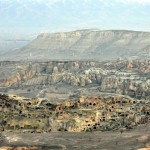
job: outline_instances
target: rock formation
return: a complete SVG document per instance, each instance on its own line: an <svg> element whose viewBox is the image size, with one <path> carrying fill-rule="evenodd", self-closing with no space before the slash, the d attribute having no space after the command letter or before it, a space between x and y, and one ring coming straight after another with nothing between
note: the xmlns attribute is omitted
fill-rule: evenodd
<svg viewBox="0 0 150 150"><path fill-rule="evenodd" d="M150 56L150 33L148 32L125 31L119 30L102 31L100 30L81 30L77 31L60 33L55 33L51 34L45 33L41 34L34 40L29 44L22 48L18 50L15 50L4 55L2 57L6 59L7 60L18 60L35 59L52 60L59 59L63 60L70 59L68 60L75 59L73 60L88 59L107 60L122 57L131 57L133 56L145 58Z"/></svg>
<svg viewBox="0 0 150 150"><path fill-rule="evenodd" d="M116 130L120 128L133 128L140 124L144 124L149 121L150 117L150 102L145 100L139 100L119 95L101 94L103 95L92 97L94 96L81 97L67 101L57 104L53 104L48 101L50 100L44 99L34 98L30 99L22 97L18 97L13 95L7 96L9 95L0 94L0 128L1 132L27 132L32 133L36 132L41 133L45 132L58 131L78 132L85 131L94 131L98 130L103 131Z"/></svg>
<svg viewBox="0 0 150 150"><path fill-rule="evenodd" d="M29 62L31 63L23 62L1 62L0 65L1 72L0 73L0 83L1 91L8 93L20 94L23 96L30 95L30 97L36 97L36 94L40 95L44 98L46 95L48 99L49 92L66 94L69 89L70 96L76 93L82 92L90 88L95 88L98 92L114 93L124 95L128 95L134 98L141 99L150 99L150 81L149 77L150 69L150 60L135 60L122 60L102 62L94 61L59 61L37 62ZM22 93L28 93L25 95Z"/></svg>

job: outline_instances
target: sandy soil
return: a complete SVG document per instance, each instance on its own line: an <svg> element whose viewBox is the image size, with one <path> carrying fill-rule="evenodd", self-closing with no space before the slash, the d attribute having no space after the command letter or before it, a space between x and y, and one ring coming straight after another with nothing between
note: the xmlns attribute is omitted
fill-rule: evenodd
<svg viewBox="0 0 150 150"><path fill-rule="evenodd" d="M94 132L70 133L66 132L55 132L39 134L31 134L23 133L19 134L11 133L2 133L2 138L5 140L0 144L3 146L32 146L43 147L42 150L47 149L47 150L52 149L57 150L61 149L76 150L124 150L138 150L142 148L147 148L144 150L149 150L150 148L150 124L146 124L148 125L142 125L135 129L130 130L126 130L122 133L119 131L117 131L99 132L100 131ZM0 150L5 150L4 147L1 147Z"/></svg>

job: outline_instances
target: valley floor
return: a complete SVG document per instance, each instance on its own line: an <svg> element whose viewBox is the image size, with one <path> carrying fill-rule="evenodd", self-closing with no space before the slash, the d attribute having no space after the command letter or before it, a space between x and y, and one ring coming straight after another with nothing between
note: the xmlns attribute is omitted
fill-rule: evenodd
<svg viewBox="0 0 150 150"><path fill-rule="evenodd" d="M4 140L2 143L3 147L2 148L1 146L0 150L8 150L8 147L4 147L5 146L31 146L40 147L36 149L46 149L50 150L51 149L55 150L59 149L78 150L129 150L149 150L150 148L150 123L147 123L149 124L139 126L138 128L130 130L124 130L121 134L121 131L117 131L99 132L100 131L92 132L71 133L65 132L55 132L38 134L22 133L17 134L11 133L2 133L2 136Z"/></svg>

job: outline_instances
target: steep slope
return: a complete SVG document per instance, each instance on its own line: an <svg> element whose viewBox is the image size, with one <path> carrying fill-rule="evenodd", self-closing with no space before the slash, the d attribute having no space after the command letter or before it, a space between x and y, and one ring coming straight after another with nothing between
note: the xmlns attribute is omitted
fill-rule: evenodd
<svg viewBox="0 0 150 150"><path fill-rule="evenodd" d="M92 96L75 98L56 105L52 103L47 99L41 99L35 98L29 99L21 97L17 97L16 95L8 95L0 94L1 109L0 110L1 114L0 115L0 132L15 132L40 133L54 131L82 132L83 131L105 131L116 130L122 127L128 129L134 128L140 124L144 124L148 122L150 115L150 108L149 101L146 101L134 99L120 95L112 95L114 94L106 95Z"/></svg>
<svg viewBox="0 0 150 150"><path fill-rule="evenodd" d="M0 62L0 92L6 92L4 93L14 94L30 98L35 97L47 98L55 101L57 96L57 100L69 99L69 97L75 97L81 95L91 95L95 96L101 92L119 94L124 95L128 95L134 98L141 99L150 99L150 61L144 60L135 60L133 61L121 60L119 61L107 61L103 62L93 61L58 61L36 62L14 62L10 61L4 62Z"/></svg>
<svg viewBox="0 0 150 150"><path fill-rule="evenodd" d="M150 33L146 32L127 31L111 30L106 31L94 30L79 30L77 31L70 32L56 33L51 34L45 33L41 34L34 40L29 44L21 49L12 52L10 58L10 53L5 55L6 58L17 59L27 59L30 55L30 59L66 59L112 59L120 57L127 57L136 56L141 57L145 56L149 57L150 55Z"/></svg>

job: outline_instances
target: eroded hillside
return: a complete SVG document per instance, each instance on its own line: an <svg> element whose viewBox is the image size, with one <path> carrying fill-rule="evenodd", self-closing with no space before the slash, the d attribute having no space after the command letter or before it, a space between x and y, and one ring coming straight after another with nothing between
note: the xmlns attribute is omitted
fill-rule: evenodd
<svg viewBox="0 0 150 150"><path fill-rule="evenodd" d="M36 132L44 133L42 132L59 131L77 132L86 131L105 131L116 130L121 128L130 129L134 128L140 124L144 124L149 122L150 116L150 104L149 100L139 100L119 95L101 94L100 96L90 97L91 96L86 97L82 97L74 99L58 104L54 104L49 101L51 100L34 98L30 99L14 96L15 95L10 96L1 94L0 97L0 126L1 132L27 132L32 133Z"/></svg>
<svg viewBox="0 0 150 150"><path fill-rule="evenodd" d="M150 99L150 60L119 60L117 61L108 61L104 62L92 61L62 61L40 62L1 62L0 65L0 84L1 92L11 94L15 94L31 98L35 97L55 99L68 99L74 96L82 96L90 94L94 96L101 92L110 93L114 93L124 95L128 95L134 98L141 99Z"/></svg>
<svg viewBox="0 0 150 150"><path fill-rule="evenodd" d="M110 30L106 31L96 30L77 30L79 31L68 32L54 33L50 33L52 34L46 33L40 34L37 38L27 45L20 49L10 52L5 55L1 56L3 60L24 60L31 59L35 60L36 59L51 60L70 59L68 60L75 59L95 59L100 60L115 59L121 57L125 58L126 57L130 57L134 56L142 58L149 57L150 55L150 33L148 32L125 31L121 30Z"/></svg>
<svg viewBox="0 0 150 150"><path fill-rule="evenodd" d="M1 110L0 119L1 131L8 132L38 132L63 131L75 132L99 130L102 131L116 130L122 128L128 129L149 122L150 108L150 60L140 60L136 59L134 60L126 60L106 61L102 62L96 61L59 61L37 62L14 62L4 61L0 63L1 72L0 73L0 84L1 88L0 103L0 112ZM21 97L14 95L20 95Z"/></svg>

